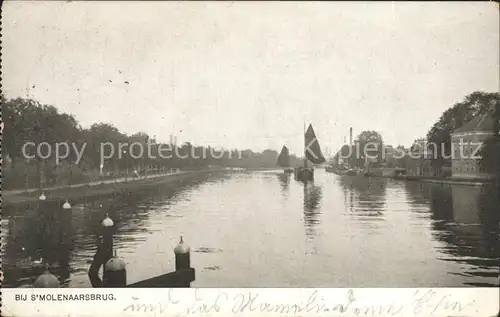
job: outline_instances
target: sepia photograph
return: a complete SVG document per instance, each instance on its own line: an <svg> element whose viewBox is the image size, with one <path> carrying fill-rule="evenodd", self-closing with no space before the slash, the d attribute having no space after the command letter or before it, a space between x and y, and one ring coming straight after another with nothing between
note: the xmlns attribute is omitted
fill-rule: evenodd
<svg viewBox="0 0 500 317"><path fill-rule="evenodd" d="M401 2L57 1L3 1L1 22L2 192L1 235L2 288L485 288L498 290L500 279L500 62L499 7L497 2Z"/></svg>

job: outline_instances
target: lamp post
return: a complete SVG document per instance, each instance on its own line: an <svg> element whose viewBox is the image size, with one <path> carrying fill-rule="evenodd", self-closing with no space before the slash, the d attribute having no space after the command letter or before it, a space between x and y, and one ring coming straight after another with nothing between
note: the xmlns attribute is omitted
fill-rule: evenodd
<svg viewBox="0 0 500 317"><path fill-rule="evenodd" d="M38 160L38 164L39 176L39 188L40 192L43 192L45 180L44 169L45 166L44 165L42 160L41 162L39 158Z"/></svg>
<svg viewBox="0 0 500 317"><path fill-rule="evenodd" d="M73 171L72 168L72 163L73 162L69 161L68 166L69 171L68 172L68 180L67 185L68 189L71 188L72 182Z"/></svg>
<svg viewBox="0 0 500 317"><path fill-rule="evenodd" d="M69 190L71 186L72 170L71 165L71 161L68 161L67 169L68 169L66 177L67 179L65 183L64 184L65 193L66 197L66 202L68 202L69 196ZM66 209L64 206L63 207L63 209ZM66 206L67 208L67 205ZM70 207L71 209L71 206Z"/></svg>
<svg viewBox="0 0 500 317"><path fill-rule="evenodd" d="M28 192L29 190L29 165L30 161L29 158L26 158L25 163L25 192Z"/></svg>
<svg viewBox="0 0 500 317"><path fill-rule="evenodd" d="M59 178L59 163L56 163L56 165L54 171L55 171L54 174L55 174L54 177L54 187L57 187L58 186Z"/></svg>
<svg viewBox="0 0 500 317"><path fill-rule="evenodd" d="M128 157L125 157L126 170L125 173L125 182L129 181L128 180ZM123 150L122 153L125 154L126 154L126 150Z"/></svg>

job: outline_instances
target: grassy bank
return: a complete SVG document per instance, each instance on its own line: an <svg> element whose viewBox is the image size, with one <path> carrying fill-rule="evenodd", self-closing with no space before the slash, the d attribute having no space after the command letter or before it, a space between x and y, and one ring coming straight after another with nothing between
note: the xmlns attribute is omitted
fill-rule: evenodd
<svg viewBox="0 0 500 317"><path fill-rule="evenodd" d="M169 186L176 187L190 182L201 181L216 175L221 175L228 171L218 170L198 170L166 175L157 175L146 178L134 179L122 179L115 181L97 182L75 185L69 188L50 188L44 189L44 193L48 201L61 201L61 203L67 199L73 204L90 199L111 196L127 196L139 190L145 190L159 186ZM28 192L19 192L3 193L2 204L5 207L12 205L19 205L32 203L38 201L40 195L40 191L36 190Z"/></svg>

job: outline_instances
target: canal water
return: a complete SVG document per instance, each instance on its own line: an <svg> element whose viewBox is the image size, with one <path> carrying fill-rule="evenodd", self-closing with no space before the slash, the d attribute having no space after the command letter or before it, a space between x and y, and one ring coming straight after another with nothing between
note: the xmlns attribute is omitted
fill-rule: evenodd
<svg viewBox="0 0 500 317"><path fill-rule="evenodd" d="M382 179L340 177L317 169L314 184L305 185L287 177L280 171L242 172L223 176L181 188L157 188L123 200L106 199L73 206L69 220L65 222L54 220L53 226L62 226L66 243L49 242L42 233L44 225L36 208L5 210L2 219L2 236L4 287L30 287L40 270L35 266L40 254L52 254L53 270L66 287L91 287L86 273L96 249L98 222L108 213L116 223L115 248L126 262L128 282L132 283L174 270L173 249L182 235L191 248L191 264L197 271L193 287L435 287L498 286L499 262L500 213L498 192L495 188L440 185ZM53 252L43 253L43 248Z"/></svg>

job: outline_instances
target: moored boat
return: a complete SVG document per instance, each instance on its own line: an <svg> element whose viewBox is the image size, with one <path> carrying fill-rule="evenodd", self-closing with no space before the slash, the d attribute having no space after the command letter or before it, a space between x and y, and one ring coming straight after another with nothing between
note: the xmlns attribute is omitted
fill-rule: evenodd
<svg viewBox="0 0 500 317"><path fill-rule="evenodd" d="M294 178L299 181L313 181L314 179L314 169L311 167L298 167L294 169Z"/></svg>
<svg viewBox="0 0 500 317"><path fill-rule="evenodd" d="M294 172L294 169L290 167L289 168L285 168L284 171L285 173L290 174Z"/></svg>
<svg viewBox="0 0 500 317"><path fill-rule="evenodd" d="M326 166L325 169L326 172L335 173L337 172L337 169L333 166Z"/></svg>

